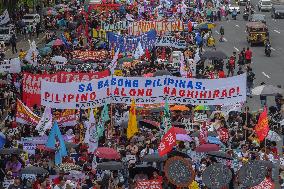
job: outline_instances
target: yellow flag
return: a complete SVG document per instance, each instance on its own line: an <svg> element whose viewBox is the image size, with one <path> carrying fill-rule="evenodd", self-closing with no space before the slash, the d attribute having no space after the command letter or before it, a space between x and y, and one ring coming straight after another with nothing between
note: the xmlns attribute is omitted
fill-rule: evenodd
<svg viewBox="0 0 284 189"><path fill-rule="evenodd" d="M138 132L138 129L136 117L136 108L135 103L133 98L132 100L131 107L129 111L129 118L127 130L127 137L128 139L134 136L134 134Z"/></svg>

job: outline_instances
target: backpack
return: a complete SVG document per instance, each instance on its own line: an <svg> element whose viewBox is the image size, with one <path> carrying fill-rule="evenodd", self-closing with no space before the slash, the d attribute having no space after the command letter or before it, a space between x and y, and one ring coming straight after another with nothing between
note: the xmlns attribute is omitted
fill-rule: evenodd
<svg viewBox="0 0 284 189"><path fill-rule="evenodd" d="M255 74L253 72L249 72L249 75L248 73L247 79L249 82L253 82Z"/></svg>

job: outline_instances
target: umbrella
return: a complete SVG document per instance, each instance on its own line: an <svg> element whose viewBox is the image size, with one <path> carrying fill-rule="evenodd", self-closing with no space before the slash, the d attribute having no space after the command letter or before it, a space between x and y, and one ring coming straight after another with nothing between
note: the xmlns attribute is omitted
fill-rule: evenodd
<svg viewBox="0 0 284 189"><path fill-rule="evenodd" d="M281 138L279 134L274 131L271 130L270 129L266 138L268 140L277 142L282 140L281 139Z"/></svg>
<svg viewBox="0 0 284 189"><path fill-rule="evenodd" d="M172 122L172 126L179 128L184 128L185 127L184 123L180 122Z"/></svg>
<svg viewBox="0 0 284 189"><path fill-rule="evenodd" d="M203 144L201 145L196 148L196 152L204 152L219 151L220 149L220 147L218 145L214 144Z"/></svg>
<svg viewBox="0 0 284 189"><path fill-rule="evenodd" d="M200 131L195 131L197 132L193 132L192 134L189 135L192 137L198 137L200 133ZM215 137L219 135L215 132L209 131L208 134L208 136L212 136Z"/></svg>
<svg viewBox="0 0 284 189"><path fill-rule="evenodd" d="M199 105L195 107L194 110L197 111L208 111L212 109L208 106L206 105L205 105Z"/></svg>
<svg viewBox="0 0 284 189"><path fill-rule="evenodd" d="M207 155L219 158L229 159L232 160L233 158L228 154L222 151L210 151L212 152L208 152Z"/></svg>
<svg viewBox="0 0 284 189"><path fill-rule="evenodd" d="M223 144L220 140L219 138L211 136L208 136L207 139L208 139L208 143L214 144L218 144L223 145Z"/></svg>
<svg viewBox="0 0 284 189"><path fill-rule="evenodd" d="M144 165L138 165L135 167L131 169L129 169L129 176L130 178L134 178L136 174L142 173L148 175L148 177L149 179L152 175L154 171L159 172L159 170L151 166L146 165L142 164Z"/></svg>
<svg viewBox="0 0 284 189"><path fill-rule="evenodd" d="M63 44L62 40L58 39L56 39L53 44L53 46L59 46L63 45Z"/></svg>
<svg viewBox="0 0 284 189"><path fill-rule="evenodd" d="M176 134L187 134L187 131L185 129L177 127L174 127L174 130Z"/></svg>
<svg viewBox="0 0 284 189"><path fill-rule="evenodd" d="M49 47L46 47L39 49L39 54L42 55L46 55L52 52L52 49Z"/></svg>
<svg viewBox="0 0 284 189"><path fill-rule="evenodd" d="M172 111L189 111L189 108L184 105L175 105L169 109Z"/></svg>
<svg viewBox="0 0 284 189"><path fill-rule="evenodd" d="M48 47L52 47L55 41L56 40L53 40L51 41L44 46Z"/></svg>
<svg viewBox="0 0 284 189"><path fill-rule="evenodd" d="M276 87L272 85L261 85L259 86L258 86L253 89L252 90L252 94L255 95L271 96L274 96L278 94L283 94L284 92L284 90L278 87Z"/></svg>
<svg viewBox="0 0 284 189"><path fill-rule="evenodd" d="M65 57L61 56L56 56L52 57L51 61L58 62L62 62L63 63L67 62L67 59Z"/></svg>
<svg viewBox="0 0 284 189"><path fill-rule="evenodd" d="M29 166L24 168L19 172L22 174L38 174L36 175L44 174L48 174L49 172L45 169L41 167Z"/></svg>
<svg viewBox="0 0 284 189"><path fill-rule="evenodd" d="M171 75L173 75L167 70L160 70L156 71L153 75L154 77L158 76Z"/></svg>
<svg viewBox="0 0 284 189"><path fill-rule="evenodd" d="M204 22L200 24L195 27L197 29L212 29L216 27L216 24L209 22Z"/></svg>
<svg viewBox="0 0 284 189"><path fill-rule="evenodd" d="M227 57L227 56L224 52L220 51L205 51L205 53L200 57L203 58L212 60L217 59L226 59Z"/></svg>
<svg viewBox="0 0 284 189"><path fill-rule="evenodd" d="M23 150L16 148L4 148L0 150L0 154L20 154L24 151Z"/></svg>
<svg viewBox="0 0 284 189"><path fill-rule="evenodd" d="M217 164L213 164L206 168L205 170L202 174L202 180L204 184L208 187L212 189L218 189L229 184L232 178L232 172L227 166L220 163L215 163Z"/></svg>
<svg viewBox="0 0 284 189"><path fill-rule="evenodd" d="M189 136L186 134L176 134L176 140L181 141L187 141L191 142L193 139Z"/></svg>
<svg viewBox="0 0 284 189"><path fill-rule="evenodd" d="M263 162L259 161L252 161L245 164L243 165L239 171L238 178L239 181L243 188L249 188L257 185L262 182L265 178L267 173L267 167Z"/></svg>
<svg viewBox="0 0 284 189"><path fill-rule="evenodd" d="M139 122L139 126L141 126L151 129L159 129L160 127L160 123L155 121L149 120L147 120L143 119L145 120L140 120Z"/></svg>
<svg viewBox="0 0 284 189"><path fill-rule="evenodd" d="M168 153L168 158L174 157L175 156L179 156L183 158L190 158L189 155L188 155L185 153L175 150Z"/></svg>
<svg viewBox="0 0 284 189"><path fill-rule="evenodd" d="M109 162L104 162L100 163L97 165L97 169L104 170L119 170L123 169L123 164L120 162L111 161Z"/></svg>
<svg viewBox="0 0 284 189"><path fill-rule="evenodd" d="M166 155L161 157L162 156L158 156L160 155L156 153L154 154L149 154L143 157L142 160L144 162L161 162L166 160L167 158L167 156Z"/></svg>
<svg viewBox="0 0 284 189"><path fill-rule="evenodd" d="M96 156L103 159L120 159L120 155L115 149L106 147L100 147L96 149L94 153L95 155Z"/></svg>

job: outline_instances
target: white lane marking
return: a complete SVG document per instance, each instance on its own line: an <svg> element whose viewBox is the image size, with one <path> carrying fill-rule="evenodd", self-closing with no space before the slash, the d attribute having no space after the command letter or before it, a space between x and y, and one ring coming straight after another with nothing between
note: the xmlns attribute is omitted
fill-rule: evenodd
<svg viewBox="0 0 284 189"><path fill-rule="evenodd" d="M276 30L272 30L275 32L279 34L280 34L280 31Z"/></svg>
<svg viewBox="0 0 284 189"><path fill-rule="evenodd" d="M220 34L218 31L215 31L215 33Z"/></svg>
<svg viewBox="0 0 284 189"><path fill-rule="evenodd" d="M266 77L269 78L271 77L264 72L261 73Z"/></svg>
<svg viewBox="0 0 284 189"><path fill-rule="evenodd" d="M225 38L222 39L226 42L229 41Z"/></svg>
<svg viewBox="0 0 284 189"><path fill-rule="evenodd" d="M237 27L241 27L239 25L235 25Z"/></svg>
<svg viewBox="0 0 284 189"><path fill-rule="evenodd" d="M272 47L270 48L274 51L275 51L277 50Z"/></svg>
<svg viewBox="0 0 284 189"><path fill-rule="evenodd" d="M235 50L239 52L239 49L235 47L234 48Z"/></svg>

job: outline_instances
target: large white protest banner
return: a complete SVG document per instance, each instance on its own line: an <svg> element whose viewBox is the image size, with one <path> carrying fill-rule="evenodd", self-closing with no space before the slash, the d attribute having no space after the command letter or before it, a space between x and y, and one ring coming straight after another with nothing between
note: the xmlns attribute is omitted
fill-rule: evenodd
<svg viewBox="0 0 284 189"><path fill-rule="evenodd" d="M21 64L19 58L13 58L15 59L0 61L0 73L20 73L21 71Z"/></svg>
<svg viewBox="0 0 284 189"><path fill-rule="evenodd" d="M167 97L169 103L180 104L188 104L197 105L201 104L206 105L228 105L246 101L246 74L241 75L228 78L216 79L201 79L185 78L170 76L150 77L146 78L136 77L124 77L112 76L87 82L58 83L54 82L44 81L41 82L41 102L43 106L48 106L52 108L63 109L91 108L100 106L106 103L122 103L131 104L131 100L133 97L137 104L148 104L163 103Z"/></svg>

